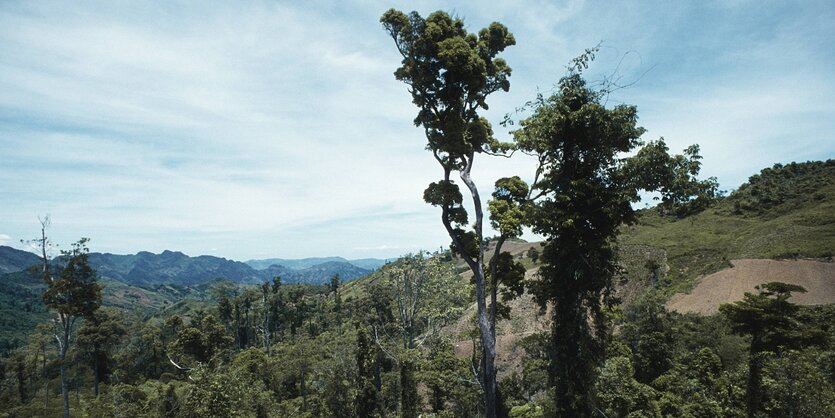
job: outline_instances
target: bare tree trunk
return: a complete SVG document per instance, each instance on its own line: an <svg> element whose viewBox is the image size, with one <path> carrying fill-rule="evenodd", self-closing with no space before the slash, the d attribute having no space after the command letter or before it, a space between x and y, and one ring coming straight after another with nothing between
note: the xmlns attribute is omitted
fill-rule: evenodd
<svg viewBox="0 0 835 418"><path fill-rule="evenodd" d="M47 377L46 365L47 359L46 346L45 342L42 346L43 355L42 370L42 377L44 380L44 409L47 410L48 406L49 393L48 388L49 383Z"/></svg>
<svg viewBox="0 0 835 418"><path fill-rule="evenodd" d="M56 334L55 337L58 341L59 351L60 371L63 405L63 418L70 418L69 394L69 384L66 369L66 356L69 344L70 334L73 325L74 319L60 313L58 319L56 320L57 324L60 328L60 336Z"/></svg>
<svg viewBox="0 0 835 418"><path fill-rule="evenodd" d="M465 258L474 275L476 288L477 313L480 335L482 340L484 372L483 378L485 409L485 417L490 418L496 418L496 386L495 359L496 355L495 346L495 337L487 315L487 310L485 298L484 256L483 227L483 211L478 190L470 175L474 155L470 154L466 168L460 173L460 177L467 186L472 197L475 213L475 223L474 227L478 244L479 252L475 261L466 256Z"/></svg>
<svg viewBox="0 0 835 418"><path fill-rule="evenodd" d="M476 219L474 225L479 251L475 259L466 253L465 249L452 226L449 216L449 207L443 205L442 222L454 244L458 249L474 276L476 291L477 318L482 345L482 359L483 373L481 380L484 393L485 418L496 418L497 409L495 359L496 355L495 346L495 337L490 325L487 313L485 289L484 261L483 222L483 211L478 190L470 175L470 171L472 167L473 155L472 153L467 160L466 168L461 171L460 177L470 190L474 206ZM449 181L451 169L445 166L445 180Z"/></svg>
<svg viewBox="0 0 835 418"><path fill-rule="evenodd" d="M501 253L502 247L506 239L505 235L501 235L498 240L489 264L491 277L491 286L489 318L492 335L495 341L496 335L496 323L497 301L497 294L499 282L497 267L499 254Z"/></svg>
<svg viewBox="0 0 835 418"><path fill-rule="evenodd" d="M69 389L68 380L66 374L65 355L66 357L66 344L64 343L60 349L59 355L60 359L60 370L61 384L63 404L63 418L70 418L69 399Z"/></svg>
<svg viewBox="0 0 835 418"><path fill-rule="evenodd" d="M262 325L264 336L264 348L269 356L271 352L271 342L270 319L269 292L269 285L265 283L262 287L262 299L263 303L264 315Z"/></svg>
<svg viewBox="0 0 835 418"><path fill-rule="evenodd" d="M479 329L482 341L483 351L484 373L483 380L484 384L485 416L488 418L496 418L496 386L495 359L496 355L495 346L495 340L486 313L486 306L484 291L484 281L483 272L480 272L481 276L477 276L476 285L476 289L478 317Z"/></svg>

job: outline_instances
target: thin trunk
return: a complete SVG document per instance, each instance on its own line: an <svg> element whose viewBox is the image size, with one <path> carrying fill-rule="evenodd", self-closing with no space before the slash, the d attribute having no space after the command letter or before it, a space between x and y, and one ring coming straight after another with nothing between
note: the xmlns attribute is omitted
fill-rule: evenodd
<svg viewBox="0 0 835 418"><path fill-rule="evenodd" d="M499 284L499 280L497 271L499 254L501 253L502 247L506 239L505 235L501 235L497 241L495 250L489 264L491 281L491 292L490 296L491 298L489 316L491 331L494 341L496 336L496 323L497 301L497 293Z"/></svg>
<svg viewBox="0 0 835 418"><path fill-rule="evenodd" d="M472 153L465 169L461 171L460 177L467 186L471 193L474 206L476 219L474 228L478 242L479 252L476 259L471 258L465 251L463 246L452 227L449 216L449 207L442 206L442 221L455 247L459 249L463 258L473 273L476 289L477 317L482 345L482 361L483 369L482 382L484 393L485 414L487 418L496 418L496 400L495 341L487 314L487 309L485 299L485 282L483 266L484 255L482 226L483 214L480 197L477 187L470 177L470 170L472 166ZM449 182L450 168L444 166L445 174L445 180Z"/></svg>
<svg viewBox="0 0 835 418"><path fill-rule="evenodd" d="M482 340L484 361L484 374L483 378L484 382L485 416L488 418L496 418L496 387L495 360L496 355L495 346L495 342L486 313L486 304L484 298L484 282L483 273L480 272L481 277L477 280L477 287L476 291L478 300L477 304L479 328ZM479 281L482 285L478 286Z"/></svg>
<svg viewBox="0 0 835 418"><path fill-rule="evenodd" d="M234 308L235 314L235 340L236 346L240 349L242 349L241 340L241 336L240 315L240 311L236 303Z"/></svg>
<svg viewBox="0 0 835 418"><path fill-rule="evenodd" d="M67 378L66 373L65 358L66 350L62 348L59 356L60 358L60 370L61 384L63 404L63 418L70 418L69 403L69 387Z"/></svg>
<svg viewBox="0 0 835 418"><path fill-rule="evenodd" d="M271 338L270 331L270 314L268 297L266 291L263 297L264 309L264 319L263 324L265 344L265 348L268 355L270 355L271 347L270 348L271 343L270 338Z"/></svg>
<svg viewBox="0 0 835 418"><path fill-rule="evenodd" d="M384 359L384 354L381 348L377 345L374 366L374 385L376 389L377 394L382 394L382 381L381 377L382 367L382 363ZM376 398L376 408L382 417L383 416L382 412L384 411L383 397L378 395Z"/></svg>
<svg viewBox="0 0 835 418"><path fill-rule="evenodd" d="M47 359L46 346L45 342L42 346L43 353L42 372L42 377L44 380L44 409L48 409L48 398L49 400L48 391L48 385L49 383L47 378L46 363Z"/></svg>
<svg viewBox="0 0 835 418"><path fill-rule="evenodd" d="M245 334L246 344L247 346L251 345L248 343L252 340L251 335L250 317L249 314L250 308L248 304L249 299L247 299L247 304L245 308L245 321L244 330Z"/></svg>
<svg viewBox="0 0 835 418"><path fill-rule="evenodd" d="M94 392L95 397L97 398L99 394L99 359L98 350L94 350Z"/></svg>
<svg viewBox="0 0 835 418"><path fill-rule="evenodd" d="M70 418L69 393L69 386L66 369L66 354L68 350L71 329L75 319L63 314L59 314L59 323L61 332L61 336L55 335L59 345L60 372L63 404L63 418Z"/></svg>
<svg viewBox="0 0 835 418"><path fill-rule="evenodd" d="M301 368L301 373L300 390L303 400L302 411L305 412L307 411L306 392L305 380L306 378L305 373L306 375L306 363L302 363Z"/></svg>
<svg viewBox="0 0 835 418"><path fill-rule="evenodd" d="M410 359L403 359L400 363L401 404L401 414L402 418L416 418L418 415L418 396L417 387L415 379L415 363Z"/></svg>
<svg viewBox="0 0 835 418"><path fill-rule="evenodd" d="M476 288L477 310L479 329L482 338L484 373L483 377L484 385L485 417L490 418L496 418L496 389L495 358L496 354L495 347L495 340L487 314L487 310L485 298L485 281L483 267L484 263L484 249L482 225L483 221L483 211L479 193L477 187L470 177L470 170L472 166L473 156L471 153L466 169L461 172L460 177L467 186L471 193L476 217L474 227L478 244L479 252L476 260L464 257L474 274Z"/></svg>
<svg viewBox="0 0 835 418"><path fill-rule="evenodd" d="M752 352L750 353L749 366L749 373L747 398L748 416L754 418L756 415L760 405L760 397L759 393L761 384L761 369L760 360L758 357L758 352Z"/></svg>

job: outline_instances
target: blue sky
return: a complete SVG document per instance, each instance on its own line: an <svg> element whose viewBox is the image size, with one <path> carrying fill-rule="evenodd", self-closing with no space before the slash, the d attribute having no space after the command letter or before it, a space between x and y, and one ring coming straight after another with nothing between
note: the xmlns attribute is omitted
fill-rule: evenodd
<svg viewBox="0 0 835 418"><path fill-rule="evenodd" d="M442 174L424 147L422 132L411 124L416 111L404 86L391 75L401 60L377 20L390 7L427 14L439 8L464 18L471 32L499 20L513 32L518 42L503 55L513 69L510 92L490 97L487 115L502 138L508 133L497 124L503 115L556 83L571 58L602 41L601 51L588 76L593 80L616 71L630 87L614 93L609 102L637 105L647 141L663 136L674 151L699 142L704 158L703 175L717 177L725 190L735 188L760 169L778 162L835 158L835 2L681 1L671 2L517 1L488 6L486 2L380 1L308 2L82 2L0 1L0 220L0 244L15 246L38 233L38 215L52 215L51 236L65 246L83 236L90 237L93 251L124 253L170 249L193 255L208 254L237 259L341 255L347 257L391 257L420 249L435 249L448 243L435 209L422 202L422 189ZM495 178L515 174L531 179L532 161L515 158L478 160L473 173L486 197Z"/></svg>

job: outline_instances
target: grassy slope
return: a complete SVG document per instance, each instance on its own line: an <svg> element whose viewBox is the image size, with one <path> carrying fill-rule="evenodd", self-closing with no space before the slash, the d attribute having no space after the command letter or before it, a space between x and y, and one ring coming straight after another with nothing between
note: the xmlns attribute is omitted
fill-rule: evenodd
<svg viewBox="0 0 835 418"><path fill-rule="evenodd" d="M733 194L702 213L680 220L661 216L653 209L641 211L636 225L625 227L619 243L626 249L637 244L665 250L668 270L661 287L667 295L690 289L698 277L729 267L728 260L744 258L806 258L831 259L835 246L835 162L805 163L790 168L766 169Z"/></svg>

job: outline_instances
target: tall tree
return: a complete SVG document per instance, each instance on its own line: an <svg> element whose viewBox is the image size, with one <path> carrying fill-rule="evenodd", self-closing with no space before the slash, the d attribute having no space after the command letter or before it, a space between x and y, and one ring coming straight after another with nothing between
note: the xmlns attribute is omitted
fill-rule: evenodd
<svg viewBox="0 0 835 418"><path fill-rule="evenodd" d="M271 347L274 335L279 328L279 320L280 306L282 301L280 293L281 287L281 280L280 276L274 276L272 283L265 281L260 286L262 302L262 318L259 330L262 336L264 347L268 355L271 353ZM219 310L221 312L228 310L229 309Z"/></svg>
<svg viewBox="0 0 835 418"><path fill-rule="evenodd" d="M40 238L43 268L43 279L47 287L43 294L43 299L48 307L56 312L56 316L54 320L56 327L55 337L57 341L62 389L63 407L63 416L67 418L70 416L68 379L66 371L66 355L70 346L75 323L80 318L91 318L101 304L101 287L97 282L97 272L90 265L88 259L89 250L86 245L88 238L83 238L73 244L71 250L62 252L63 257L66 261L66 265L62 268L57 276L53 274L50 268L47 250L49 243L45 231L49 223L47 217L46 221L41 221L41 238Z"/></svg>
<svg viewBox="0 0 835 418"><path fill-rule="evenodd" d="M623 104L609 109L604 102L607 89L595 90L587 85L581 73L594 57L595 49L591 49L573 61L569 74L561 79L554 94L547 97L540 96L532 102L532 115L522 120L514 135L520 150L536 157L539 162L531 189L531 206L527 211L530 224L535 232L546 237L538 279L531 284L532 292L542 307L552 304L551 357L551 375L557 412L563 417L590 417L594 410L592 392L596 368L602 363L609 330L604 308L609 304L613 278L617 270L615 242L620 226L635 219L631 204L638 201L640 190L663 190L665 197L690 183L673 184L667 164L677 159L666 154L666 146L654 147L650 158L621 157L644 144L639 139L645 130L637 125L637 108ZM679 201L690 201L685 197L679 197Z"/></svg>
<svg viewBox="0 0 835 418"><path fill-rule="evenodd" d="M374 383L375 367L376 347L374 346L372 337L368 327L357 324L357 345L355 354L357 369L357 390L355 400L355 416L362 417L373 417L377 412L378 391Z"/></svg>
<svg viewBox="0 0 835 418"><path fill-rule="evenodd" d="M807 292L802 286L778 282L770 282L756 287L759 293L755 294L746 292L742 300L732 304L722 304L719 309L731 322L733 332L742 335L751 335L749 354L749 376L746 397L749 417L755 417L761 408L762 364L762 353L766 351L776 352L780 347L794 347L803 342L797 333L800 327L796 318L799 306L788 301L793 292Z"/></svg>
<svg viewBox="0 0 835 418"><path fill-rule="evenodd" d="M338 273L332 276L330 280L330 289L334 295L334 306L333 310L335 315L336 323L339 325L342 321L342 303L341 296L339 290L342 283Z"/></svg>
<svg viewBox="0 0 835 418"><path fill-rule="evenodd" d="M483 350L483 368L482 377L486 417L495 417L496 409L495 341L487 314L484 264L485 248L483 233L483 211L481 198L471 174L476 154L506 153L510 147L497 141L493 136L489 122L478 115L478 109L487 109L486 98L491 93L509 89L510 68L503 59L496 57L507 47L515 44L515 39L505 26L494 22L477 34L468 33L463 21L440 11L432 13L425 19L416 12L407 15L391 8L381 18L381 23L392 38L403 59L402 64L395 72L395 77L408 85L414 103L419 109L415 124L423 127L428 142L427 147L443 170L443 178L438 182L432 183L425 191L424 200L442 209L441 220L451 239L454 250L463 258L474 274L478 321ZM468 218L458 186L451 178L453 172L457 173L470 192L475 213L474 223L471 230L465 230Z"/></svg>

